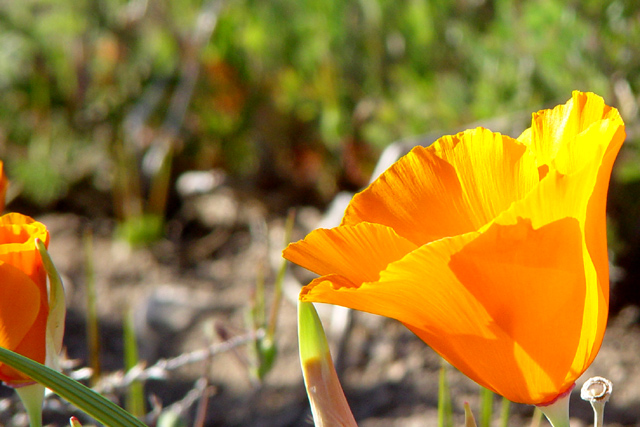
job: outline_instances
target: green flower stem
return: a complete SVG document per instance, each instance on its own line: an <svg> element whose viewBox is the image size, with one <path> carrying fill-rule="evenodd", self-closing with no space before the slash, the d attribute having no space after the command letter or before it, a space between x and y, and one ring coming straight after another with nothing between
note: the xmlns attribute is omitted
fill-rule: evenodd
<svg viewBox="0 0 640 427"><path fill-rule="evenodd" d="M507 398L502 398L501 408L500 413L500 421L499 426L502 427L508 427L509 422L510 402Z"/></svg>
<svg viewBox="0 0 640 427"><path fill-rule="evenodd" d="M323 327L318 315L312 303L298 301L298 317L299 351L304 380L311 407L313 417L316 427L340 426L345 427L358 427L352 414L341 386L331 358L329 347Z"/></svg>
<svg viewBox="0 0 640 427"><path fill-rule="evenodd" d="M20 398L25 408L28 415L30 427L42 427L42 408L44 397L45 387L40 384L36 383L18 387L14 389Z"/></svg>
<svg viewBox="0 0 640 427"><path fill-rule="evenodd" d="M594 410L594 427L603 427L604 425L604 412L605 402L591 402L593 410Z"/></svg>
<svg viewBox="0 0 640 427"><path fill-rule="evenodd" d="M568 390L559 396L551 404L537 406L547 418L553 427L570 427L569 422L569 402L572 388Z"/></svg>

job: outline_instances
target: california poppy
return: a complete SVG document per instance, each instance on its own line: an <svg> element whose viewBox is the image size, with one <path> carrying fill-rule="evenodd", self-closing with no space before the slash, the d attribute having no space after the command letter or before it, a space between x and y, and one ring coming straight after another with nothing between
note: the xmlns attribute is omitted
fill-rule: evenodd
<svg viewBox="0 0 640 427"><path fill-rule="evenodd" d="M47 276L36 243L36 238L48 245L49 235L44 225L24 215L12 213L0 217L0 290L0 346L23 355L41 363L45 363L46 355L46 345L47 323L49 312L49 302L47 290ZM0 363L0 380L11 386L18 386L34 382L23 374L6 365Z"/></svg>
<svg viewBox="0 0 640 427"><path fill-rule="evenodd" d="M287 246L283 257L321 275L301 290L300 301L331 303L397 319L457 368L483 386L515 402L544 405L568 390L594 359L601 344L607 320L609 287L605 215L606 197L612 166L625 136L624 125L617 110L606 105L600 96L576 91L566 104L533 114L532 126L516 139L480 128L441 138L429 147L417 147L387 170L365 190L353 196L339 228L313 230L305 239Z"/></svg>

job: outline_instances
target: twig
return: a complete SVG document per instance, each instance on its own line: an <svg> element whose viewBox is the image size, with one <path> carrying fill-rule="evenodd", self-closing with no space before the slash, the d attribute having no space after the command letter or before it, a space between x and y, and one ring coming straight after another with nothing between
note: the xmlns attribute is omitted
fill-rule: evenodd
<svg viewBox="0 0 640 427"><path fill-rule="evenodd" d="M112 392L115 390L126 387L133 381L144 381L150 379L163 379L167 378L169 372L187 365L204 361L215 355L229 351L260 338L264 337L265 332L262 328L256 331L233 337L226 341L210 345L209 347L182 354L176 357L158 360L154 365L147 367L142 362L135 366L125 373L119 371L102 377L99 382L94 388L97 392L104 393Z"/></svg>

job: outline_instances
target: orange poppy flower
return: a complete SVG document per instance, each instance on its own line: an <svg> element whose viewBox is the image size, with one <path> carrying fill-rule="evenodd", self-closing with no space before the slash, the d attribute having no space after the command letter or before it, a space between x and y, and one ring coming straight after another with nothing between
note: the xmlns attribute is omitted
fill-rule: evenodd
<svg viewBox="0 0 640 427"><path fill-rule="evenodd" d="M442 138L427 148L417 146L350 201L340 227L314 230L303 240L286 247L283 257L321 275L301 290L300 301L331 303L397 319L457 368L483 386L515 402L544 405L569 389L594 359L601 344L607 320L609 287L605 215L606 196L612 166L625 136L624 125L617 110L606 105L599 95L576 92L566 104L533 114L532 127L515 139L479 128Z"/></svg>
<svg viewBox="0 0 640 427"><path fill-rule="evenodd" d="M0 217L0 290L0 346L21 354L41 363L45 363L47 323L49 312L46 273L35 242L36 237L48 246L49 235L44 225L24 215L12 213ZM17 386L34 382L31 379L10 367L0 363L0 380L11 386Z"/></svg>

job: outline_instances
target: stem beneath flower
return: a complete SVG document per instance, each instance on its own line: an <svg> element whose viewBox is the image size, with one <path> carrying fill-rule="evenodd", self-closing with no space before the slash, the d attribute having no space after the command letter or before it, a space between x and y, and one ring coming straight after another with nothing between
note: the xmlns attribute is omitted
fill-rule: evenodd
<svg viewBox="0 0 640 427"><path fill-rule="evenodd" d="M604 423L603 421L604 415L604 410L605 402L591 402L594 412L594 427L603 427Z"/></svg>
<svg viewBox="0 0 640 427"><path fill-rule="evenodd" d="M569 420L569 401L572 387L557 398L550 404L537 406L542 411L553 427L570 427Z"/></svg>
<svg viewBox="0 0 640 427"><path fill-rule="evenodd" d="M42 427L42 406L43 404L45 387L38 383L18 387L14 389L20 398L25 408L28 415L30 427Z"/></svg>

